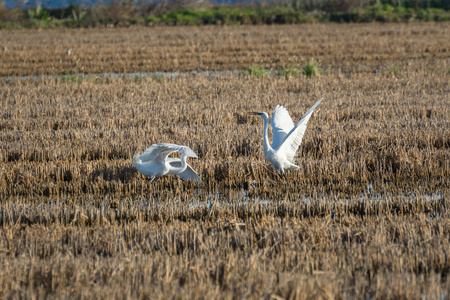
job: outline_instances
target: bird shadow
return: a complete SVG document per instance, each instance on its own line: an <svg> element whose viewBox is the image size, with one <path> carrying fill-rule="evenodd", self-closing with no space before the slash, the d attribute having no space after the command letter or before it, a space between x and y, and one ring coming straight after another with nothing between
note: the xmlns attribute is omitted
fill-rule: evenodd
<svg viewBox="0 0 450 300"><path fill-rule="evenodd" d="M123 183L128 183L132 181L132 180L138 173L135 167L131 166L128 166L120 168L114 167L98 168L94 169L89 175L90 182L94 182L99 180L100 178L104 181L119 181Z"/></svg>

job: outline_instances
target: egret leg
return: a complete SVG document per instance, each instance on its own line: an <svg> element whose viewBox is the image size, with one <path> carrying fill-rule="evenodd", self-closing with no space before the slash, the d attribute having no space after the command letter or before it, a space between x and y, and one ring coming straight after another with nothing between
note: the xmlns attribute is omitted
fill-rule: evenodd
<svg viewBox="0 0 450 300"><path fill-rule="evenodd" d="M278 180L276 179L273 180L273 184L276 185L280 183L282 181L283 177L283 173L277 171L273 172L277 175Z"/></svg>
<svg viewBox="0 0 450 300"><path fill-rule="evenodd" d="M154 180L158 177L156 176L152 176L151 178L150 176L149 182L151 182L153 192L153 196L156 198L157 198L157 194L156 189L155 182Z"/></svg>
<svg viewBox="0 0 450 300"><path fill-rule="evenodd" d="M277 172L277 173L280 178L281 179L282 179L286 180L287 178L285 173L283 172Z"/></svg>

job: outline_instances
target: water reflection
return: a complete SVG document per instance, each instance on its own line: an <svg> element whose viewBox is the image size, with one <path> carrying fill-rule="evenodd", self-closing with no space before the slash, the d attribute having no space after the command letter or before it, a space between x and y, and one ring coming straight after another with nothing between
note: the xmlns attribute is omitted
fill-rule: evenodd
<svg viewBox="0 0 450 300"><path fill-rule="evenodd" d="M18 75L5 76L4 78L10 79L31 80L37 80L45 78L60 78L64 80L70 81L91 80L89 79L98 80L108 78L129 78L137 80L145 78L151 78L158 80L161 78L168 78L172 80L178 77L193 76L202 76L207 77L211 80L219 76L238 76L247 74L247 72L238 70L208 71L210 70L194 70L196 71L182 72L175 71L173 72L164 72L160 71L152 72L143 72L121 73L96 73L84 74L80 73L72 74L48 75L32 75L16 76Z"/></svg>
<svg viewBox="0 0 450 300"><path fill-rule="evenodd" d="M382 194L374 192L373 186L369 184L363 194L346 198L330 194L314 195L291 194L287 197L265 196L258 191L258 184L250 184L249 188L231 189L219 189L213 192L200 188L189 196L183 194L176 196L166 191L143 194L137 196L119 197L111 193L103 197L62 195L58 197L37 197L17 196L3 198L0 203L0 225L4 222L53 222L58 219L62 222L72 222L82 217L88 219L100 219L105 217L112 220L120 217L127 220L142 216L147 220L164 217L175 218L201 218L208 216L226 214L235 216L248 213L268 214L279 217L286 215L301 217L329 217L333 219L344 216L382 215L387 213L416 215L418 213L423 214L430 221L436 221L446 214L446 200L444 195L439 192L426 194L412 192L400 195L386 193Z"/></svg>

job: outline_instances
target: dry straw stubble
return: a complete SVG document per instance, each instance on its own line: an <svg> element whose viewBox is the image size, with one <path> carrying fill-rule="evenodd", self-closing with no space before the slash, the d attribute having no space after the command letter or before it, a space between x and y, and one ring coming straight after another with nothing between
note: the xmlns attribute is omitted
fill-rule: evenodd
<svg viewBox="0 0 450 300"><path fill-rule="evenodd" d="M447 89L446 79L432 76L394 78L369 74L365 77L354 76L350 78L325 76L311 80L304 78L289 80L276 77L262 80L248 76L222 76L216 77L198 76L167 78L162 82L146 77L140 83L120 78L86 79L81 84L53 78L26 81L18 79L3 80L2 96L6 101L1 123L3 144L1 158L4 164L0 191L5 195L113 194L127 196L137 194L152 187L136 173L130 162L134 154L157 142L170 142L188 145L199 153L199 159L189 161L203 178L208 189L221 185L232 187L254 184L261 187L260 193L309 191L315 189L347 195L365 191L367 184L373 184L377 190L405 191L427 186L429 191L448 187L450 134L448 123ZM271 180L279 179L262 156L262 121L247 115L248 111L272 111L275 105L282 102L297 120L319 96L325 99L311 120L299 152L298 164L302 167L298 172L290 172L285 186L275 192L270 186ZM160 181L173 184L179 181L168 178Z"/></svg>
<svg viewBox="0 0 450 300"><path fill-rule="evenodd" d="M441 40L446 24L399 25L306 26L304 35L297 32L298 27L250 27L255 36L266 33L268 37L290 35L284 43L248 44L238 40L246 27L218 28L160 29L161 35L169 40L178 35L181 47L172 47L173 55L157 62L171 64L196 31L215 33L222 30L243 47L236 55L234 65L244 67L265 55L269 44L280 52L281 64L296 55L288 44L298 33L310 46L302 50L309 55L321 55L323 75L317 78L268 76L260 79L250 76L116 77L112 76L15 78L1 78L0 161L0 260L4 266L0 275L0 296L5 297L166 298L170 297L259 298L412 298L448 296L449 248L449 122L447 58L442 50L448 48L448 42ZM288 174L287 180L281 180L262 156L262 120L246 115L247 111L272 111L276 104L284 104L296 121L321 96L325 99L312 116L297 159L301 169ZM185 183L173 176L150 183L129 164L134 154L142 151L153 142L170 142L188 145L199 154L199 159L188 160L206 182L202 188L193 183ZM332 30L340 31L346 37L367 34L365 41L354 38L354 55L344 55L350 48L341 49L342 42L328 43L326 37L307 33ZM149 29L121 29L117 31L87 31L83 33L116 39L127 32L133 40ZM114 70L134 71L128 55L118 59L105 65ZM17 61L8 62L15 70L42 73L38 64L21 65L20 55ZM100 49L98 59L92 58L92 65L108 58ZM249 61L242 54L256 44ZM138 46L129 40L130 50ZM118 38L118 48L126 44ZM88 72L107 70L96 67ZM180 69L190 67L182 61ZM56 71L47 65L48 74ZM339 34L329 35L339 41ZM210 68L218 65L208 61Z"/></svg>

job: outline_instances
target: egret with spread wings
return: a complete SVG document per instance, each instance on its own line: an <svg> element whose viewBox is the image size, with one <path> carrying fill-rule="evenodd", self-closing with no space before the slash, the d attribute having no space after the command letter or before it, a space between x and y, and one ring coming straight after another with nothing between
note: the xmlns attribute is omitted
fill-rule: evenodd
<svg viewBox="0 0 450 300"><path fill-rule="evenodd" d="M295 154L302 141L305 132L307 127L307 123L311 116L313 111L320 103L323 99L319 99L298 122L295 126L287 110L283 106L277 105L273 113L272 120L273 138L272 145L270 145L268 137L269 115L265 112L260 112L250 113L262 117L264 121L264 130L263 134L264 142L264 154L268 161L271 162L278 173L282 174L287 170L299 169L299 166L294 164L294 160Z"/></svg>
<svg viewBox="0 0 450 300"><path fill-rule="evenodd" d="M190 180L202 183L201 179L187 162L187 157L192 157L197 158L197 156L193 150L189 147L166 143L160 143L152 145L144 151L144 153L135 156L136 162L132 162L139 172L144 175L149 176L151 181L160 176L175 174L184 180ZM167 157L172 153L177 151L181 153L181 158Z"/></svg>

